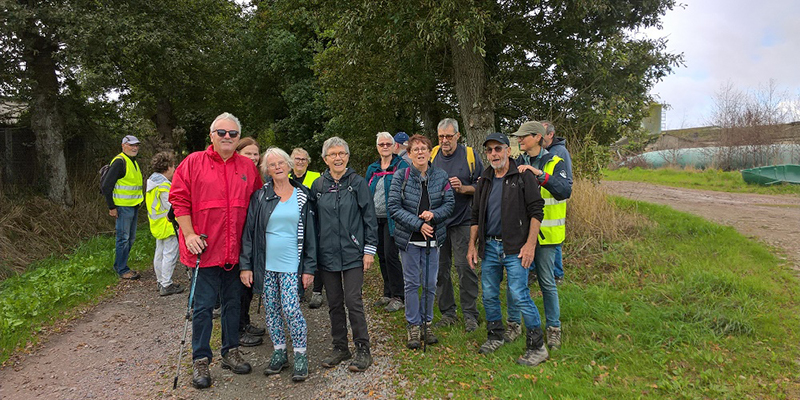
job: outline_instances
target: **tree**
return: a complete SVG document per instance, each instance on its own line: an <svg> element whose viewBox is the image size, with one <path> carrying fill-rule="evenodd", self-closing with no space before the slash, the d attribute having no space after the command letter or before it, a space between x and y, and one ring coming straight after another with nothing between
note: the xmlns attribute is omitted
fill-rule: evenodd
<svg viewBox="0 0 800 400"><path fill-rule="evenodd" d="M325 49L353 68L372 71L369 61L388 60L409 65L404 71L423 80L434 79L439 93L437 101L445 107L458 105L468 143L477 145L488 131L515 128L522 120L548 117L590 133L602 143L607 143L619 135L619 128L627 124L638 124L650 99L646 91L681 61L680 56L664 53L664 40L638 39L628 33L636 29L658 25L660 16L675 5L673 0L626 1L622 0L594 0L578 2L552 1L496 1L482 0L425 2L409 0L389 2L301 2L303 7L317 6L324 27L332 29L335 45ZM385 69L365 78L377 82L390 82L403 73ZM385 92L365 93L349 102L354 105L367 96L380 97L389 94ZM405 97L422 98L424 91L412 85ZM336 69L323 69L330 64L317 64L318 74L337 73ZM330 77L331 82L346 82L352 75ZM335 98L338 87L326 87L327 95ZM437 60L430 69L429 60Z"/></svg>
<svg viewBox="0 0 800 400"><path fill-rule="evenodd" d="M64 150L64 119L59 106L60 90L59 75L67 72L61 64L65 54L59 28L72 22L72 16L63 1L21 1L3 3L3 13L7 16L0 27L0 37L4 43L0 48L3 60L2 67L3 84L0 88L2 98L22 100L28 104L32 130L36 138L36 148L39 168L45 172L47 197L55 203L64 206L73 206L73 197L68 183L66 161Z"/></svg>

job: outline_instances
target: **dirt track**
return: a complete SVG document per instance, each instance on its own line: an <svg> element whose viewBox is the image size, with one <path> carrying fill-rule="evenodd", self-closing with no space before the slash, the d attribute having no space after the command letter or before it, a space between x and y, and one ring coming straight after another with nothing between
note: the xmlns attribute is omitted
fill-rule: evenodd
<svg viewBox="0 0 800 400"><path fill-rule="evenodd" d="M364 294L374 362L372 367L364 373L351 373L346 370L346 363L329 370L319 365L330 347L330 323L326 303L321 309L309 310L304 302L302 308L308 323L308 347L310 374L306 383L291 382L291 368L276 376L267 377L262 374L273 349L266 335L264 345L242 349L243 356L253 367L252 374L237 376L219 366L219 339L211 342L215 358L210 367L213 383L211 388L201 391L191 388L191 325L188 332L179 387L173 392L172 387L186 307L186 293L165 297L157 296L153 270L141 270L142 278L138 281L120 282L115 295L83 313L81 317L67 325L64 331L50 336L43 345L31 354L14 357L7 366L0 370L0 399L145 399L166 398L189 399L242 399L287 398L304 399L327 398L395 398L394 387L386 382L397 382L404 387L385 341L387 337L374 314L380 312L371 308L372 301ZM253 301L251 316L259 326L264 326L263 307L261 316L255 313L257 300ZM185 286L187 279L180 265L176 270L177 280ZM215 332L220 328L215 322Z"/></svg>
<svg viewBox="0 0 800 400"><path fill-rule="evenodd" d="M677 210L691 213L720 224L731 226L746 236L757 238L771 245L783 249L792 260L795 268L800 271L800 202L800 196L786 195L766 195L722 192L676 188L636 182L612 181L603 181L602 186L609 193L637 200L668 205Z"/></svg>

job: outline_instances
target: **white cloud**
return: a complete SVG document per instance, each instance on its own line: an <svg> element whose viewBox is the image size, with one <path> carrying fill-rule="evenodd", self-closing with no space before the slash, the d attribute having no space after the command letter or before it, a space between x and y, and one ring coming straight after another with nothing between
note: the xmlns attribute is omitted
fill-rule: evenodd
<svg viewBox="0 0 800 400"><path fill-rule="evenodd" d="M779 87L793 94L800 93L800 76L797 72L800 58L800 3L795 0L765 0L754 2L741 0L721 1L689 0L684 8L677 8L663 17L663 30L650 29L643 33L651 37L667 37L669 52L684 53L685 65L656 85L651 93L672 107L667 112L667 125L669 129L702 125L708 122L713 102L712 97L721 85L729 81L742 91L754 90L774 79Z"/></svg>

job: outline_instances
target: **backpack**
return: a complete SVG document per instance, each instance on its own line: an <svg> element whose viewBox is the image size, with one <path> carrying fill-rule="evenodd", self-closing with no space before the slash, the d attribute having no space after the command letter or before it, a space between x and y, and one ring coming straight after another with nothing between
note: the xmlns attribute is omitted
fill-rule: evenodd
<svg viewBox="0 0 800 400"><path fill-rule="evenodd" d="M98 172L99 176L99 192L102 197L104 195L103 190L103 185L106 179L108 172L110 168L110 164L105 164L100 168Z"/></svg>
<svg viewBox="0 0 800 400"><path fill-rule="evenodd" d="M472 147L466 145L467 160L471 177L474 173L476 160L475 157L475 153ZM431 154L431 163L439 152L440 146L438 145L432 149Z"/></svg>

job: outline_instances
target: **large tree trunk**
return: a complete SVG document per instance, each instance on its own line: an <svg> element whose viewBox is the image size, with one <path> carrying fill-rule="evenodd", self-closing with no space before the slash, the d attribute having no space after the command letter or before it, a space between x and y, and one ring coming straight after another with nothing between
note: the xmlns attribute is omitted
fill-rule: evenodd
<svg viewBox="0 0 800 400"><path fill-rule="evenodd" d="M56 73L57 66L53 56L58 47L57 43L39 34L36 26L29 26L30 31L25 34L28 43L33 44L25 50L25 59L33 81L30 107L31 115L31 126L36 139L36 148L41 171L47 178L47 195L50 200L62 206L73 206L73 199L68 181L63 139L64 123L58 107L59 85Z"/></svg>
<svg viewBox="0 0 800 400"><path fill-rule="evenodd" d="M480 147L487 134L494 132L494 103L488 89L488 80L486 74L486 67L483 57L474 51L472 41L462 45L455 39L450 39L450 46L453 56L453 79L464 126L460 130L465 137L468 145L474 147Z"/></svg>
<svg viewBox="0 0 800 400"><path fill-rule="evenodd" d="M179 150L176 145L176 138L173 137L177 123L171 102L167 97L160 97L157 101L156 108L156 112L151 118L155 125L160 137L159 150L171 150L175 151Z"/></svg>
<svg viewBox="0 0 800 400"><path fill-rule="evenodd" d="M423 132L436 143L437 129L438 122L441 120L441 114L437 102L436 83L432 82L428 91L422 95L419 102L420 118L423 125Z"/></svg>

